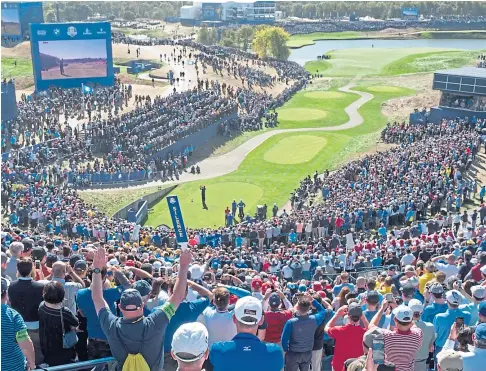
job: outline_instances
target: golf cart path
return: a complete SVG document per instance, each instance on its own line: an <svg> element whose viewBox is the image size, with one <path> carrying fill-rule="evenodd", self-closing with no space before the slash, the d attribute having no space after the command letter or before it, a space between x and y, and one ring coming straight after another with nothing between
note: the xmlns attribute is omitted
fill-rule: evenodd
<svg viewBox="0 0 486 371"><path fill-rule="evenodd" d="M370 101L373 97L371 93L351 90L359 76L345 86L338 89L341 91L347 93L359 94L361 97L346 107L345 111L350 118L346 123L336 126L316 128L278 129L265 132L250 139L233 150L227 153L217 156L210 157L195 164L201 168L201 174L192 174L184 172L180 175L179 180L167 182L163 182L159 180L140 185L130 187L127 189L146 188L160 185L167 186L184 183L191 181L209 179L229 174L237 169L248 154L268 139L273 136L284 133L319 131L336 131L349 129L361 125L364 120L358 111L361 106ZM83 192L112 190L108 188L102 189L93 189L83 190Z"/></svg>

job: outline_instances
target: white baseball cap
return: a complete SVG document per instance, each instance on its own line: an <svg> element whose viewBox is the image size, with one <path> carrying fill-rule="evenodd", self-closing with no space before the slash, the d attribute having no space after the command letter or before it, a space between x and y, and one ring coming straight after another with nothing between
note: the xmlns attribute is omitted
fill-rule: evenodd
<svg viewBox="0 0 486 371"><path fill-rule="evenodd" d="M408 322L412 322L413 318L413 314L411 309L407 306L402 304L397 307L393 310L393 313L398 321L406 323Z"/></svg>
<svg viewBox="0 0 486 371"><path fill-rule="evenodd" d="M451 304L456 305L460 304L461 300L461 294L456 290L451 290L446 292L446 300Z"/></svg>
<svg viewBox="0 0 486 371"><path fill-rule="evenodd" d="M118 260L115 258L111 258L113 259L109 260L108 264L111 266L118 266L119 264Z"/></svg>
<svg viewBox="0 0 486 371"><path fill-rule="evenodd" d="M235 316L239 322L248 325L255 325L261 321L263 315L262 310L262 306L261 301L256 298L251 296L247 296L238 300L236 303L234 311L235 311Z"/></svg>
<svg viewBox="0 0 486 371"><path fill-rule="evenodd" d="M472 296L479 299L484 299L486 296L486 287L477 285L476 286L472 286L471 289Z"/></svg>
<svg viewBox="0 0 486 371"><path fill-rule="evenodd" d="M424 307L422 303L417 299L411 299L408 304L408 306L413 313L417 312L422 313L424 309Z"/></svg>
<svg viewBox="0 0 486 371"><path fill-rule="evenodd" d="M203 267L197 264L190 266L189 270L191 274L191 280L196 280L201 279L204 273L204 271Z"/></svg>
<svg viewBox="0 0 486 371"><path fill-rule="evenodd" d="M192 362L201 359L208 349L208 332L206 328L203 324L196 322L182 324L174 334L171 345L174 356L179 360L183 362Z"/></svg>

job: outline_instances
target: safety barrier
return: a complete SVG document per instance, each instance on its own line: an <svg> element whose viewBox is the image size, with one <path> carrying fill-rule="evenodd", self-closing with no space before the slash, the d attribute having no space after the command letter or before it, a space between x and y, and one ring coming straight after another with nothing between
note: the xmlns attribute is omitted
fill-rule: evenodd
<svg viewBox="0 0 486 371"><path fill-rule="evenodd" d="M66 371L87 370L85 369L94 370L102 370L106 366L113 364L116 360L112 357L101 358L101 359L85 361L62 365L36 369L36 371Z"/></svg>

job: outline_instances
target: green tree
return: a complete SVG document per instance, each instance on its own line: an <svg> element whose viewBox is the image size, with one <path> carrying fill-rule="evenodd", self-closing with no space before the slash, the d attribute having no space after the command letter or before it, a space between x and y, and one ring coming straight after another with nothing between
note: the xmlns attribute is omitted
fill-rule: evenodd
<svg viewBox="0 0 486 371"><path fill-rule="evenodd" d="M241 27L240 27L238 31L239 37L243 45L242 46L243 50L247 51L253 39L255 31L253 27L246 25Z"/></svg>
<svg viewBox="0 0 486 371"><path fill-rule="evenodd" d="M254 51L262 58L272 56L278 59L286 60L290 54L289 48L287 46L287 42L289 38L289 34L280 27L266 26L257 30L254 37L252 46Z"/></svg>
<svg viewBox="0 0 486 371"><path fill-rule="evenodd" d="M123 13L123 16L124 20L132 21L136 19L136 14L132 11L128 10Z"/></svg>

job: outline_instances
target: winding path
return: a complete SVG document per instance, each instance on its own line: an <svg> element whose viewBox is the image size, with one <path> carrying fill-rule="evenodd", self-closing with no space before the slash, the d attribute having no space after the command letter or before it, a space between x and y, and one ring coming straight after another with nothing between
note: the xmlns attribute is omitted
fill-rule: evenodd
<svg viewBox="0 0 486 371"><path fill-rule="evenodd" d="M359 78L359 76L343 87L339 88L340 91L347 93L352 93L360 95L360 98L355 101L345 108L345 112L349 115L349 119L346 123L336 126L316 128L278 129L265 132L250 139L233 150L223 155L210 157L197 163L202 170L201 174L196 174L184 173L180 175L179 180L167 182L157 181L149 182L145 184L130 187L129 189L146 188L161 185L167 186L176 184L180 184L191 181L209 179L229 174L237 169L248 154L272 136L284 133L316 131L336 131L349 129L361 125L364 120L358 111L361 106L370 101L374 97L370 93L352 90ZM114 188L106 188L102 189L93 189L83 190L83 192L112 190Z"/></svg>

